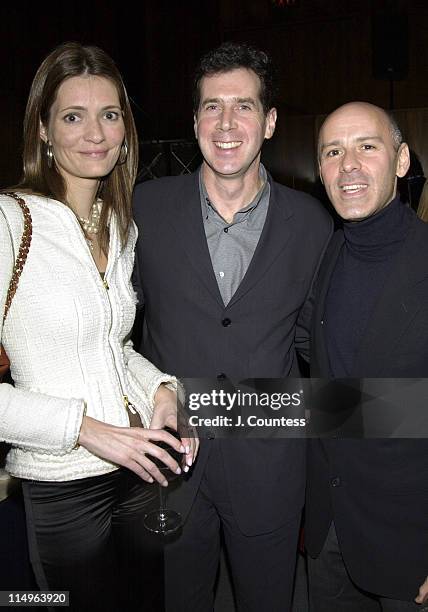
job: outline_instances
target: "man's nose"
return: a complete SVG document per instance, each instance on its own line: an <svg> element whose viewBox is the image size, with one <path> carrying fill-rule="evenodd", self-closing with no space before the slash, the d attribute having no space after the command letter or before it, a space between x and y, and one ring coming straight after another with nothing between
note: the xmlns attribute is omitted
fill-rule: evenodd
<svg viewBox="0 0 428 612"><path fill-rule="evenodd" d="M218 128L224 131L227 131L235 127L235 123L234 110L231 108L224 108L220 114L219 119Z"/></svg>
<svg viewBox="0 0 428 612"><path fill-rule="evenodd" d="M361 163L359 159L358 155L355 151L349 150L350 151L345 151L341 159L341 171L348 173L361 168Z"/></svg>

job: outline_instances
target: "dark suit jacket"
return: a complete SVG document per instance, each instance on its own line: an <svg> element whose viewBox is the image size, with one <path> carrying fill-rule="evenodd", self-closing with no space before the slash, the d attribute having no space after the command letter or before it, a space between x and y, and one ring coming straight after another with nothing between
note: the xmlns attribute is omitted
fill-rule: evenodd
<svg viewBox="0 0 428 612"><path fill-rule="evenodd" d="M312 556L317 556L322 548L330 523L334 519L344 560L351 577L358 586L372 593L398 599L414 599L428 572L428 440L390 439L354 440L348 439L311 440L308 446L308 478L305 537L307 549ZM366 329L356 360L356 375L361 377L384 378L428 377L428 226L414 216L410 229ZM321 266L316 286L311 349L311 376L316 377L331 377L322 320L329 283L344 238L340 229L333 237Z"/></svg>
<svg viewBox="0 0 428 612"><path fill-rule="evenodd" d="M232 379L297 376L296 348L307 353L311 311L307 298L322 254L331 232L329 216L313 198L272 182L269 209L261 237L245 277L228 305L224 306L213 270L203 225L197 172L192 175L165 178L144 183L135 188L134 215L140 232L136 252L137 292L145 307L142 352L161 369L181 377L216 377L223 374ZM303 440L221 440L221 449L225 462L232 506L243 533L254 534L273 530L297 514L303 505L305 452ZM171 503L185 516L188 512L197 489L211 444L208 439L201 447L196 465L187 483L178 489L177 496ZM230 324L224 325L224 319L230 319Z"/></svg>

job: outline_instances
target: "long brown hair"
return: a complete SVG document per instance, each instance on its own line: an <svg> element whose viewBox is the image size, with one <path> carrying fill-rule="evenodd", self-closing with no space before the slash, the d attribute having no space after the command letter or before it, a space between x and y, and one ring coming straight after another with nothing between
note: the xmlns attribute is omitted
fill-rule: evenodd
<svg viewBox="0 0 428 612"><path fill-rule="evenodd" d="M417 214L423 221L428 222L428 179L425 183L421 194L417 211Z"/></svg>
<svg viewBox="0 0 428 612"><path fill-rule="evenodd" d="M112 209L116 213L122 245L126 241L132 216L132 191L136 176L138 163L138 138L128 96L119 71L112 59L100 48L93 46L85 46L75 42L68 42L59 46L47 56L40 66L34 78L27 103L24 126L23 177L19 185L21 190L51 197L66 204L66 184L54 163L49 167L47 155L47 146L40 137L40 121L43 125L48 126L50 109L55 100L60 85L68 78L89 75L104 77L111 81L117 89L125 127L125 140L128 150L125 161L116 165L107 177L102 178L98 195L103 201L99 235L101 247L107 254L108 248L108 219Z"/></svg>

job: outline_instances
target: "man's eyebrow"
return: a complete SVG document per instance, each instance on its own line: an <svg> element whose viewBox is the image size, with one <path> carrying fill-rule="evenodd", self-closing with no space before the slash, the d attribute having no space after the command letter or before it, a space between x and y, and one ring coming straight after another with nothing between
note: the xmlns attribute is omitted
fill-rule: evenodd
<svg viewBox="0 0 428 612"><path fill-rule="evenodd" d="M380 136L374 135L366 135L368 136L363 136L356 138L356 139L357 142L361 142L369 140L374 140L379 142L383 142L383 140Z"/></svg>
<svg viewBox="0 0 428 612"><path fill-rule="evenodd" d="M330 141L326 143L320 143L320 150L333 146L338 146L340 145L340 141L336 140L334 141Z"/></svg>
<svg viewBox="0 0 428 612"><path fill-rule="evenodd" d="M221 101L220 98L206 98L202 100L201 105L204 105L208 103L218 103Z"/></svg>
<svg viewBox="0 0 428 612"><path fill-rule="evenodd" d="M236 98L236 102L241 103L249 103L255 105L256 105L256 101L251 97L246 97L244 98Z"/></svg>
<svg viewBox="0 0 428 612"><path fill-rule="evenodd" d="M356 138L355 141L358 143L370 140L374 140L379 142L383 142L383 139L379 136L372 135L369 135L365 136L361 136ZM339 146L343 143L342 142L341 140L335 140L325 143L321 144L320 146L320 150L324 150L326 148L334 146Z"/></svg>
<svg viewBox="0 0 428 612"><path fill-rule="evenodd" d="M253 105L256 105L256 101L251 97L233 97L232 99L234 102L242 104L243 103L249 103ZM213 103L219 103L224 101L224 99L222 98L207 98L203 100L202 101L202 105Z"/></svg>

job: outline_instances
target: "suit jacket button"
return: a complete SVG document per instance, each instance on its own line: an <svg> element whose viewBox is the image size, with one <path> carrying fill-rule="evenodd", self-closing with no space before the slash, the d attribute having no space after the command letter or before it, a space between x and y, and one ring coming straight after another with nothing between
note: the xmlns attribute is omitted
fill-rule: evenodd
<svg viewBox="0 0 428 612"><path fill-rule="evenodd" d="M231 323L231 319L229 318L225 318L222 320L222 324L224 327L228 327Z"/></svg>
<svg viewBox="0 0 428 612"><path fill-rule="evenodd" d="M331 479L331 483L332 487L339 487L341 484L341 479L338 477L336 477Z"/></svg>
<svg viewBox="0 0 428 612"><path fill-rule="evenodd" d="M217 379L219 380L223 380L226 379L226 375L223 373L221 373L217 375Z"/></svg>

